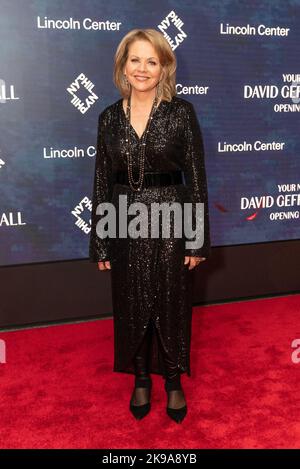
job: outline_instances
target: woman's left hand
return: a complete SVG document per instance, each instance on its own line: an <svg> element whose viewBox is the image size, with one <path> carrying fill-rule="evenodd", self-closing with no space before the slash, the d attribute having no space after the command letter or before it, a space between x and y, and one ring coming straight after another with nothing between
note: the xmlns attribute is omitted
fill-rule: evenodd
<svg viewBox="0 0 300 469"><path fill-rule="evenodd" d="M185 256L185 258L184 265L189 264L189 270L193 269L195 267L201 262L207 259L204 257L189 256Z"/></svg>

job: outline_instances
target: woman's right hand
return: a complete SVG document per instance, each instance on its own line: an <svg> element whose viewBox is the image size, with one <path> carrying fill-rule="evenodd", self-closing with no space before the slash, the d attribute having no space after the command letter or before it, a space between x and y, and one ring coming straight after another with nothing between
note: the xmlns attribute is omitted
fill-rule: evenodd
<svg viewBox="0 0 300 469"><path fill-rule="evenodd" d="M98 264L98 269L101 270L110 270L111 268L110 261L99 261Z"/></svg>

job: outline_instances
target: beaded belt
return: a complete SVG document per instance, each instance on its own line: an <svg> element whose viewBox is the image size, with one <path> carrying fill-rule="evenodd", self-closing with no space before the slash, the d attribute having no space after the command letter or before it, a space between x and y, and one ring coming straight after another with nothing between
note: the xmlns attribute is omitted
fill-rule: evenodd
<svg viewBox="0 0 300 469"><path fill-rule="evenodd" d="M144 173L143 187L157 186L166 186L176 184L185 184L185 181L183 172L179 170L175 171L161 173L147 172ZM129 185L128 176L127 171L119 171L114 174L114 183ZM135 181L138 179L138 174L133 171L133 177Z"/></svg>

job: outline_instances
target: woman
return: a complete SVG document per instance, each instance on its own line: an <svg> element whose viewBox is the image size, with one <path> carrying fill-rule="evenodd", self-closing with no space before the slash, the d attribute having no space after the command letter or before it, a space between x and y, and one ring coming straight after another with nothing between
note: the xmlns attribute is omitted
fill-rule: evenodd
<svg viewBox="0 0 300 469"><path fill-rule="evenodd" d="M153 29L135 30L129 32L120 42L115 55L114 82L123 97L106 108L99 115L92 211L92 225L90 243L90 261L98 263L99 270L111 270L114 323L114 371L135 374L135 384L130 401L130 410L137 419L143 418L150 410L151 372L164 376L167 395L167 414L178 423L182 421L188 411L180 378L185 371L190 377L190 349L192 305L190 271L210 254L210 243L206 179L202 138L195 111L191 103L176 96L175 80L176 60L174 53L161 33ZM196 217L195 202L204 203L204 242L201 247L187 248L185 231L180 237L174 234L174 218L170 219L171 232L168 237L119 236L120 219L133 203L139 203L148 209L163 202L169 204L176 203L193 203L192 222L194 228ZM111 202L116 211L116 236L105 237L105 228L101 223L97 206L104 202ZM150 230L151 220L142 210L139 219Z"/></svg>

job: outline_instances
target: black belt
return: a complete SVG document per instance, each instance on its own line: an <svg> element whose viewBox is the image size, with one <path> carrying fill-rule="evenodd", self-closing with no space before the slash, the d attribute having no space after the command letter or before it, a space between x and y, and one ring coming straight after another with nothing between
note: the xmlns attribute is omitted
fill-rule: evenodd
<svg viewBox="0 0 300 469"><path fill-rule="evenodd" d="M183 172L179 170L175 171L167 172L162 173L144 172L143 187L156 186L166 186L176 184L185 184L185 181ZM128 174L127 170L125 171L119 171L114 174L114 183L129 185ZM134 181L138 181L138 173L133 171L133 177Z"/></svg>

